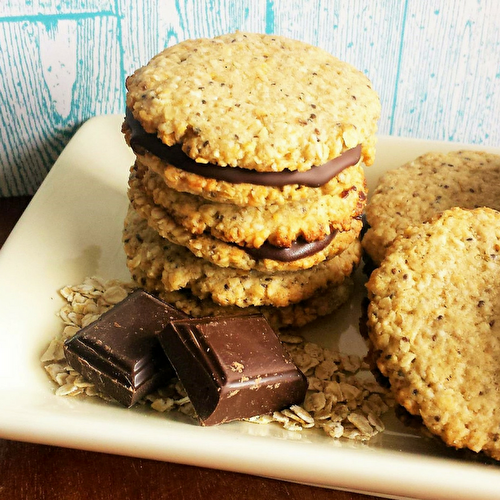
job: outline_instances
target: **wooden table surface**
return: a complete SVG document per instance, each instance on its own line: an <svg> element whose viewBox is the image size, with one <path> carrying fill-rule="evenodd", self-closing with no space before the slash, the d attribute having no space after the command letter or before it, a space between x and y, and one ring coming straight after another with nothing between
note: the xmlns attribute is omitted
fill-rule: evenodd
<svg viewBox="0 0 500 500"><path fill-rule="evenodd" d="M159 500L169 498L192 500L272 500L276 499L319 500L372 500L376 497L297 484L242 474L150 460L26 443L0 439L0 500L20 500L59 499L63 500L138 499ZM0 247L5 240L29 202L29 197L0 198Z"/></svg>

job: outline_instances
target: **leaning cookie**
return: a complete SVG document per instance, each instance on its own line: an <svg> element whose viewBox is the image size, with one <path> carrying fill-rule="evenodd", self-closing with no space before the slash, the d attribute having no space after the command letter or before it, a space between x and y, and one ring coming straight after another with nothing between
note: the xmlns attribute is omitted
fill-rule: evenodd
<svg viewBox="0 0 500 500"><path fill-rule="evenodd" d="M447 153L431 152L423 155L399 168L389 171L382 176L366 207L366 218L369 228L363 239L363 247L375 264L379 264L395 238L410 225L421 223L440 212L453 207L472 208L483 206L500 209L500 156L486 152L461 150Z"/></svg>
<svg viewBox="0 0 500 500"><path fill-rule="evenodd" d="M368 320L369 337L378 353L377 364L383 374L388 377L397 402L405 407L410 413L420 415L429 430L443 439L448 445L458 448L466 447L477 452L482 451L496 459L500 459L500 370L500 288L500 213L487 207L470 210L454 208L434 217L430 222L409 227L394 242L379 268L373 272L367 285L369 297Z"/></svg>
<svg viewBox="0 0 500 500"><path fill-rule="evenodd" d="M263 273L254 270L246 271L230 268L222 268L195 256L185 247L173 244L156 233L134 210L130 209L125 221L123 238L128 267L132 274L137 267L151 278L161 279L166 291L175 291L187 288L196 296L202 299L207 297L221 305L235 305L241 307L264 305L282 307L308 299L316 292L327 287L341 284L346 277L350 276L361 258L361 245L357 239L341 254L307 270L288 272Z"/></svg>
<svg viewBox="0 0 500 500"><path fill-rule="evenodd" d="M327 237L333 229L342 231L351 229L353 219L359 217L362 213L366 202L367 194L366 182L362 168L355 166L345 170L339 177L351 170L353 174L340 193L283 205L270 204L259 207L250 206L244 207L227 203L216 203L205 198L174 190L168 187L158 174L136 163L131 170L129 184L131 188L141 191L154 200L155 205L162 207L175 222L193 234L199 235L205 233L225 242L251 248L258 248L265 242L275 246L290 247L292 243L300 238L307 242L312 242Z"/></svg>

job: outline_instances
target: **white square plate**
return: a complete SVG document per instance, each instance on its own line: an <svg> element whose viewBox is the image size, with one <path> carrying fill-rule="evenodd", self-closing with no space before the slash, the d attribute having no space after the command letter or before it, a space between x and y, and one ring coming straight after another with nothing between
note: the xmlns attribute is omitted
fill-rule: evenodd
<svg viewBox="0 0 500 500"><path fill-rule="evenodd" d="M447 448L438 441L402 424L392 411L386 419L387 430L366 444L332 439L318 431L289 432L276 425L261 425L239 422L204 428L176 413L161 414L142 408L125 409L94 399L55 397L53 385L39 362L40 355L61 326L56 314L63 302L56 292L66 284L79 284L86 276L97 275L107 278L129 279L121 244L121 230L128 202L126 192L128 173L133 157L120 132L122 116L94 117L83 125L63 152L0 252L0 437L210 467L395 498L498 499L500 495L500 465L480 455ZM358 273L358 291L351 303L336 313L305 328L303 333L311 340L349 352L361 354L365 348L358 331L363 285L362 274ZM427 151L459 149L463 145L379 136L376 164L366 170L371 188L382 171L397 166ZM500 154L500 148L484 148Z"/></svg>

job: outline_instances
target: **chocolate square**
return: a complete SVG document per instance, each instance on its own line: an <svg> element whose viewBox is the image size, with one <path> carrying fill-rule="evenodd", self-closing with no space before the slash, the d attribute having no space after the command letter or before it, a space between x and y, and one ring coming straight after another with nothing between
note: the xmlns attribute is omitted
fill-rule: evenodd
<svg viewBox="0 0 500 500"><path fill-rule="evenodd" d="M85 378L93 383L99 391L112 397L125 406L130 407L143 397L168 381L175 375L174 371L159 342L158 335L170 321L188 316L143 290L137 290L65 342L64 351L68 363Z"/></svg>
<svg viewBox="0 0 500 500"><path fill-rule="evenodd" d="M307 379L295 365L265 318L261 316L234 316L176 320L169 323L159 336L160 341L191 401L202 425L213 425L275 411L303 401L307 390Z"/></svg>

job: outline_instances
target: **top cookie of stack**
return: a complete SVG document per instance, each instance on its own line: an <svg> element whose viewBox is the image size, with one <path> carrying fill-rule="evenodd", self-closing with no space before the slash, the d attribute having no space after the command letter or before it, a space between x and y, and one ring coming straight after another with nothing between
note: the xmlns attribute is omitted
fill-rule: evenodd
<svg viewBox="0 0 500 500"><path fill-rule="evenodd" d="M286 38L262 34L236 33L209 39L188 40L166 49L127 79L127 113L123 129L127 141L137 156L129 178L131 213L127 218L125 244L130 268L162 293L189 289L199 300L209 299L220 305L284 307L301 302L330 287L342 285L359 261L361 218L366 199L366 185L361 162L370 165L374 160L376 124L380 114L380 102L368 79L359 71L316 47ZM136 215L149 225L150 246L186 251L191 255L180 259L187 275L194 272L188 259L198 258L196 277L174 286L163 263L173 258L163 254L155 270L138 255L144 252L143 243L131 239L139 221ZM207 275L221 277L230 292L218 293L207 281ZM256 285L264 290L269 279L276 280L278 293L255 292ZM245 288L245 299L237 299L236 287Z"/></svg>

